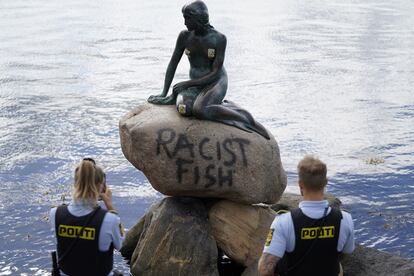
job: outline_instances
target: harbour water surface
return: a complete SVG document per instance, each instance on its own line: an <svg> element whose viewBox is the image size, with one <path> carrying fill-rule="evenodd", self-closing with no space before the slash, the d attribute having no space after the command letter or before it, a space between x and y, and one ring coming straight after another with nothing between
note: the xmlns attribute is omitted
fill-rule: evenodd
<svg viewBox="0 0 414 276"><path fill-rule="evenodd" d="M330 182L328 191L341 199L354 218L357 242L414 260L414 2L409 0L357 0L231 1L208 0L211 24L226 35L228 40L225 64L229 77L229 89L227 97L249 110L276 138L280 147L281 157L291 185L296 182L296 162L306 154L315 154L328 164ZM119 144L118 121L123 114L146 100L149 95L160 93L166 68L178 34L184 27L180 9L186 1L163 1L159 0L81 1L2 0L0 4L0 234L0 275L44 275L51 269L49 253L54 247L54 239L48 223L48 212L51 206L69 201L74 167L83 156L94 157L107 171L108 183L113 190L114 202L126 227L131 227L152 203L160 199L161 195L153 190L143 174L135 169L123 156ZM176 74L176 81L185 80L188 74L188 62L183 58ZM118 254L115 267L124 271L128 269Z"/></svg>

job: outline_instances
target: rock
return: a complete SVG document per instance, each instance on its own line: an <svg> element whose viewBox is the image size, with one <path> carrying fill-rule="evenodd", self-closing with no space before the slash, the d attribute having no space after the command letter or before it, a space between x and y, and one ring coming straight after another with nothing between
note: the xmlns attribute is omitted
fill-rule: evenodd
<svg viewBox="0 0 414 276"><path fill-rule="evenodd" d="M153 187L160 192L166 195L222 198L244 203L273 203L278 201L286 186L286 175L281 163L278 145L273 136L268 140L256 133L248 133L237 128L214 122L180 116L174 106L163 106L148 104L144 104L127 113L120 121L119 125L122 150L125 156L133 165L144 173Z"/></svg>
<svg viewBox="0 0 414 276"><path fill-rule="evenodd" d="M242 276L259 276L258 269L258 260L256 260L253 264L246 268L241 275Z"/></svg>
<svg viewBox="0 0 414 276"><path fill-rule="evenodd" d="M226 200L221 200L212 206L209 211L209 217L213 235L220 249L233 260L247 267L253 264L261 255L268 231L276 213L269 208L262 207L258 206L246 205Z"/></svg>
<svg viewBox="0 0 414 276"><path fill-rule="evenodd" d="M403 276L414 275L414 261L408 260L392 254L380 251L376 249L366 247L358 245L353 253L348 255L345 255L341 262L344 270L344 275L349 276L386 276L390 275L397 276Z"/></svg>
<svg viewBox="0 0 414 276"><path fill-rule="evenodd" d="M285 210L289 210L298 207L299 203L303 198L301 195L292 193L283 193L280 199L277 203L270 206L274 211ZM329 204L331 207L340 208L341 204L342 204L340 200L337 198L331 195L327 194L325 194L325 199L328 200Z"/></svg>
<svg viewBox="0 0 414 276"><path fill-rule="evenodd" d="M144 225L150 221L149 215L145 215L144 217L140 219L138 223L133 226L126 234L124 241L122 244L122 248L120 249L121 255L127 259L127 260L131 260L132 256L137 244L144 229Z"/></svg>
<svg viewBox="0 0 414 276"><path fill-rule="evenodd" d="M212 275L218 276L217 263L217 246L212 235L208 219L207 211L204 205L200 200L192 198L176 197L167 197L151 208L141 221L129 231L121 251L125 258L136 241L136 245L130 260L131 274L136 275Z"/></svg>

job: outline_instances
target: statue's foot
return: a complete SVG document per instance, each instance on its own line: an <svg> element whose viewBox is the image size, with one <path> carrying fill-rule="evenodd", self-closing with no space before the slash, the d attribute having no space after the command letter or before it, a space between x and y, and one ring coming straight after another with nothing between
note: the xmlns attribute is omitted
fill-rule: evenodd
<svg viewBox="0 0 414 276"><path fill-rule="evenodd" d="M147 101L150 102L154 101L156 99L162 97L158 95L151 95L148 99Z"/></svg>
<svg viewBox="0 0 414 276"><path fill-rule="evenodd" d="M150 103L154 104L163 105L174 105L175 103L175 97L172 95L165 97L160 96L156 96L152 95L154 96L150 96L147 101Z"/></svg>

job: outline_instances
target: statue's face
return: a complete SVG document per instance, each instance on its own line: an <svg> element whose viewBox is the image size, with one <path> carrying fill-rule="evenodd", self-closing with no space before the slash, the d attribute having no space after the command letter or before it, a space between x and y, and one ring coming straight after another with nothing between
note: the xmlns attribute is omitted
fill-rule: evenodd
<svg viewBox="0 0 414 276"><path fill-rule="evenodd" d="M184 21L185 21L184 23L189 31L191 31L196 30L198 26L197 22L194 18L194 17L184 14Z"/></svg>

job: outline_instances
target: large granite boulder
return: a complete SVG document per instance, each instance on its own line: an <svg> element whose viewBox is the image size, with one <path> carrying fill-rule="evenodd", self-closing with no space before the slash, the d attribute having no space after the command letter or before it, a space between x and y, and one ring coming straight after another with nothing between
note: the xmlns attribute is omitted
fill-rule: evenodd
<svg viewBox="0 0 414 276"><path fill-rule="evenodd" d="M148 104L144 104L127 113L120 121L119 125L122 150L125 156L133 165L144 173L153 187L160 192L166 195L222 198L249 204L254 203L276 203L286 187L286 175L281 163L278 145L273 136L268 140L256 133L249 133L236 128L219 123L180 116L176 110L175 106L163 106Z"/></svg>
<svg viewBox="0 0 414 276"><path fill-rule="evenodd" d="M348 255L344 255L344 257L341 261L344 269L344 275L349 276L390 276L388 275L397 276L414 276L414 261L402 258L402 257L385 252L379 250L358 245L353 253Z"/></svg>
<svg viewBox="0 0 414 276"><path fill-rule="evenodd" d="M132 274L141 276L152 275L218 275L217 262L217 246L211 232L211 228L208 221L208 216L206 207L200 200L192 198L176 197L167 197L152 207L149 211L127 234L121 252L124 257L130 260L130 269Z"/></svg>
<svg viewBox="0 0 414 276"><path fill-rule="evenodd" d="M237 203L226 200L221 200L212 206L209 211L209 217L213 235L216 240L218 247L224 251L226 255L234 261L247 267L251 266L261 256L264 244L271 224L276 214L274 211L267 207L254 206Z"/></svg>

